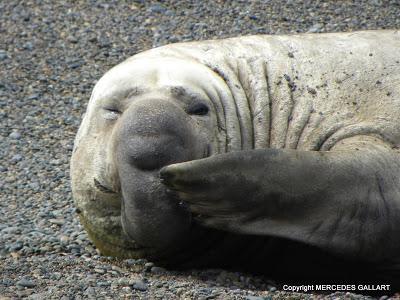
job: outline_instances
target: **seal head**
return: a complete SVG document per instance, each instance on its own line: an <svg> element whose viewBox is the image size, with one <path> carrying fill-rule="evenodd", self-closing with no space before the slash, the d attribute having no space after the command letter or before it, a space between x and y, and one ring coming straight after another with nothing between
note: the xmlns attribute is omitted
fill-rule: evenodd
<svg viewBox="0 0 400 300"><path fill-rule="evenodd" d="M174 251L192 235L193 225L191 214L166 188L162 183L159 174L161 168L170 164L203 158L224 151L223 146L225 142L223 108L218 100L221 89L225 88L225 82L210 69L196 62L189 62L174 58L131 59L113 68L100 79L94 90L85 116L75 141L75 145L71 166L71 172L74 197L82 221L97 247L105 254L126 257L157 256L161 249L164 255L168 253L167 249Z"/></svg>

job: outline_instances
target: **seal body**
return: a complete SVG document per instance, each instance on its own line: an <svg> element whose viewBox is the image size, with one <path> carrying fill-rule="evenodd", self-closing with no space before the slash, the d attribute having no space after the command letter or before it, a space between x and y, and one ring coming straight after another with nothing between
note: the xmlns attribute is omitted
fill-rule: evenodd
<svg viewBox="0 0 400 300"><path fill-rule="evenodd" d="M71 164L73 194L82 222L96 245L104 254L126 257L147 257L175 265L219 265L232 267L246 263L249 270L275 274L291 272L303 276L313 267L318 275L323 271L334 277L334 270L353 269L349 276L384 266L383 277L399 272L400 228L400 159L398 151L400 140L400 33L389 30L341 33L276 36L255 36L168 45L135 55L111 70L96 84L85 116L76 138ZM270 262L276 257L281 260L278 266Z"/></svg>

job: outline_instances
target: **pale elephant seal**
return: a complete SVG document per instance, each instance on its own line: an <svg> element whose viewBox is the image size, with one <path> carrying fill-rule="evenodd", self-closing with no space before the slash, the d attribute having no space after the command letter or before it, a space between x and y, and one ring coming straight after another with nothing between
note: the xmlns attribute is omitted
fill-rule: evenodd
<svg viewBox="0 0 400 300"><path fill-rule="evenodd" d="M328 279L346 267L345 276L356 276L369 270L387 277L400 273L400 121L400 33L390 30L310 35L255 36L169 45L138 54L110 70L96 84L85 116L76 138L71 167L73 194L80 217L91 238L103 254L125 257L147 257L169 264L182 265L231 266L243 264L249 269L274 274L289 274L293 278L314 272L312 276L320 277L323 270Z"/></svg>

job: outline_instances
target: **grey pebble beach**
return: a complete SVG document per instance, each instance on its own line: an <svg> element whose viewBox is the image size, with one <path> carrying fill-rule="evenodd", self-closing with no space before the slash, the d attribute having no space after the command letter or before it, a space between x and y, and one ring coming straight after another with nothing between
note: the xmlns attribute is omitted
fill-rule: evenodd
<svg viewBox="0 0 400 300"><path fill-rule="evenodd" d="M0 299L114 299L246 299L251 300L292 298L290 299L369 299L365 296L341 292L323 295L292 293L277 289L273 281L267 278L223 270L195 270L181 271L167 270L144 260L121 260L101 256L89 240L78 220L72 200L69 175L69 161L73 147L73 140L95 83L108 69L134 54L150 48L176 42L230 37L254 34L275 34L309 32L335 32L368 29L400 29L400 0L315 1L277 0L253 1L68 1L39 0L33 1L1 0L0 5L0 288Z"/></svg>

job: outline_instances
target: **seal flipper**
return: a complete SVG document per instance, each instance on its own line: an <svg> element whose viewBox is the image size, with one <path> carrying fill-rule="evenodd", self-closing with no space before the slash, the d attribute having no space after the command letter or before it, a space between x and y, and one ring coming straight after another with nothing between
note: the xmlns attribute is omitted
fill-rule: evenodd
<svg viewBox="0 0 400 300"><path fill-rule="evenodd" d="M397 257L400 249L400 242L398 236L400 229L400 161L398 153L378 143L365 143L365 139L352 138L330 151L304 151L284 149L263 149L226 153L203 159L168 166L159 171L165 185L176 192L182 200L189 204L191 211L202 216L204 225L238 233L275 236L295 240L319 247L334 253L372 262Z"/></svg>

